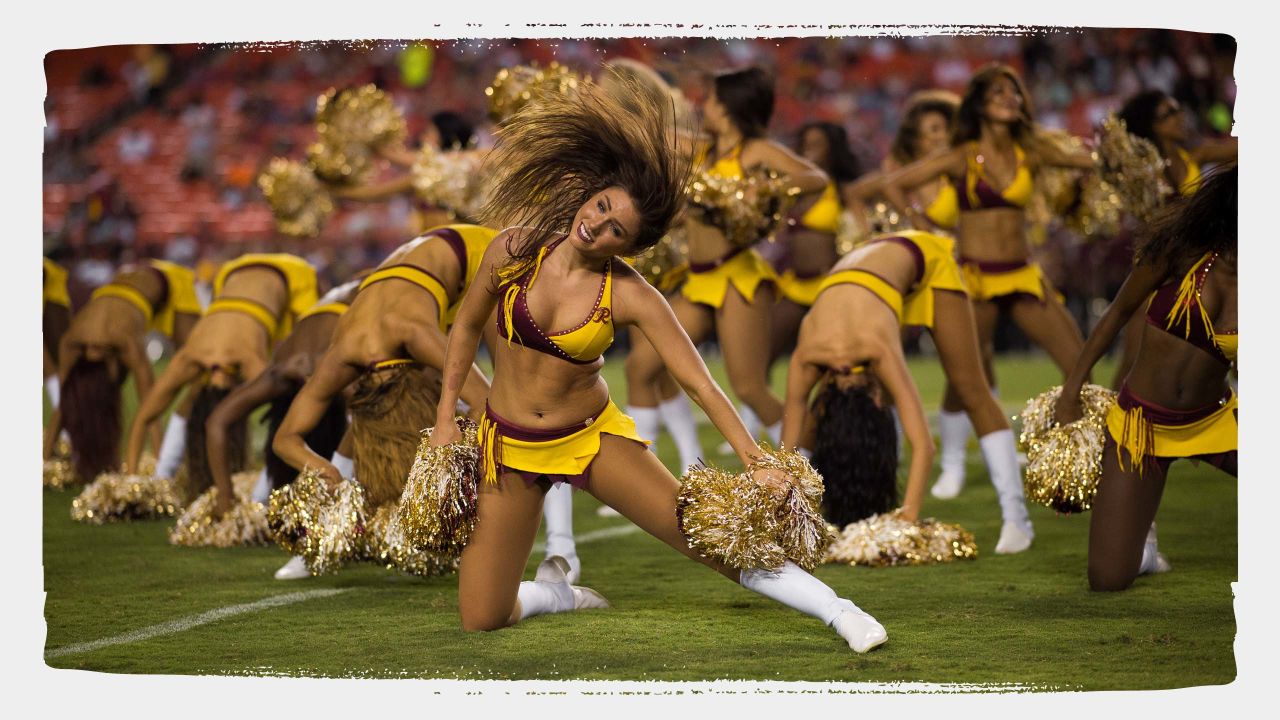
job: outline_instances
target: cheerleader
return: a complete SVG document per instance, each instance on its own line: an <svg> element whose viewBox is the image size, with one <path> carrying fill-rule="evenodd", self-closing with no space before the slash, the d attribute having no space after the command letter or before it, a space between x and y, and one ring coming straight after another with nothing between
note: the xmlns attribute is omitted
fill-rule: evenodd
<svg viewBox="0 0 1280 720"><path fill-rule="evenodd" d="M955 117L961 99L951 93L940 90L928 90L915 93L908 99L905 112L892 142L889 155L883 159L878 172L867 174L844 189L845 202L858 213L854 217L865 216L865 204L872 198L883 194L886 177L921 159L949 148ZM928 222L917 229L932 231L952 231L959 222L959 207L955 187L945 174L925 182L907 193L907 199L914 210ZM865 217L861 217L863 224L868 225Z"/></svg>
<svg viewBox="0 0 1280 720"><path fill-rule="evenodd" d="M108 284L94 290L89 301L73 317L58 346L60 397L45 437L45 459L50 458L54 442L64 427L70 439L76 476L87 482L104 472L115 470L120 463L121 413L121 386L131 373L141 406L154 387L152 364L145 350L146 335L153 330L167 336L179 351L186 345L202 312L195 290L192 270L159 259L122 267ZM156 474L171 479L180 465L184 447L185 413L171 415L162 440L159 427L148 422L138 427L138 433L149 433L159 456Z"/></svg>
<svg viewBox="0 0 1280 720"><path fill-rule="evenodd" d="M1083 343L1080 331L1038 263L1030 262L1024 209L1033 195L1033 173L1042 165L1092 170L1094 164L1088 152L1068 153L1037 135L1028 98L1016 73L1005 65L990 65L972 76L958 110L950 147L914 162L885 180L884 193L891 204L911 221L913 227L928 227L928 219L907 200L907 192L944 177L953 183L959 206L958 240L961 267L972 302L988 380L994 392L993 343L999 312L1004 309L1031 340L1045 349L1064 374L1075 360ZM968 441L969 423L955 388L948 385L940 418L942 472L932 491L936 497L947 498L957 495L964 483L964 448Z"/></svg>
<svg viewBox="0 0 1280 720"><path fill-rule="evenodd" d="M257 378L267 366L273 345L288 336L298 315L313 306L317 298L316 271L306 260L287 254L246 254L221 266L214 280L214 300L191 329L186 342L174 356L158 380L143 397L128 433L125 467L127 473L137 473L148 426L166 411L184 387L193 401L185 426L187 485L179 493L187 503L213 484L207 459L206 422L215 407L239 385ZM246 440L243 431L230 441L231 473L244 467Z"/></svg>
<svg viewBox="0 0 1280 720"><path fill-rule="evenodd" d="M818 297L803 321L788 375L783 441L786 446L812 448L814 466L825 478L828 519L839 527L892 509L897 501L897 439L890 404L896 407L912 450L902 516L917 521L935 450L918 392L907 366L900 340L902 326L915 325L930 328L945 375L953 383L980 436L980 445L1001 505L1003 524L995 551L1002 555L1026 550L1035 536L1025 506L1012 429L984 384L973 316L950 239L918 231L905 231L875 238L842 258L820 284ZM822 385L811 406L808 398L816 385Z"/></svg>
<svg viewBox="0 0 1280 720"><path fill-rule="evenodd" d="M478 521L459 565L459 607L464 630L496 630L538 614L607 607L607 601L593 590L573 586L566 576L567 562L553 556L542 562L532 582L520 582L535 535L543 496L554 483L574 483L677 550L756 591L823 620L860 653L885 641L881 625L792 562L773 570L737 571L698 556L687 544L676 518L677 481L650 451L634 422L613 404L600 374L604 353L619 327L632 326L645 336L682 387L728 438L744 463L760 452L706 368L664 297L617 256L637 254L658 241L681 208L687 169L669 145L673 126L668 104L630 108L615 90L590 85L573 98L549 98L515 116L498 137L497 166L502 174L485 213L499 216L520 208L522 226L504 230L487 251L479 274L488 280L467 294L449 338L443 389L431 443L438 446L461 439L452 412L484 330L497 308L499 336L492 389L480 425L483 476L478 493ZM760 471L756 480L776 484L786 481L776 473Z"/></svg>
<svg viewBox="0 0 1280 720"><path fill-rule="evenodd" d="M45 256L43 260L42 280L43 287L42 300L43 382L51 407L56 411L59 404L59 387L57 358L61 339L69 327L71 314L71 304L67 286L67 270Z"/></svg>
<svg viewBox="0 0 1280 720"><path fill-rule="evenodd" d="M715 330L733 393L753 411L775 442L780 439L782 404L769 388L767 376L770 351L770 317L778 275L757 251L741 238L729 239L712 218L689 212L684 222L689 244L690 271L678 297L671 298L671 306L688 336L697 344ZM716 75L703 110L703 124L711 138L709 143L697 142L694 149L697 169L718 177L742 178L750 171L768 167L787 177L787 182L804 194L824 192L831 182L824 171L763 135L773 110L774 94L772 79L762 70L756 67ZM628 388L650 385L663 368L658 351L639 345L628 367ZM641 427L641 435L651 440L657 427ZM640 407L632 396L630 412Z"/></svg>
<svg viewBox="0 0 1280 720"><path fill-rule="evenodd" d="M1146 304L1145 324L1134 362L1120 389L1118 400L1107 416L1108 437L1103 453L1103 473L1092 505L1087 576L1092 590L1126 590L1138 575L1169 570L1169 564L1158 551L1154 523L1169 466L1179 458L1203 460L1235 477L1237 473L1237 398L1227 381L1238 348L1237 283L1237 167L1204 178L1200 190L1165 209L1139 242L1131 272L1089 338L1066 379L1056 410L1056 421L1066 424L1082 417L1079 394L1088 373L1116 337L1125 321Z"/></svg>
<svg viewBox="0 0 1280 720"><path fill-rule="evenodd" d="M1198 189L1201 179L1201 165L1205 163L1236 161L1238 140L1234 138L1206 141L1191 149L1187 149L1188 137L1185 114L1180 103L1160 90L1149 90L1138 94L1128 100L1118 114L1129 133L1153 143L1165 162L1165 180L1172 193L1170 197L1189 196ZM1126 323L1122 337L1122 350L1112 382L1112 387L1118 387L1131 368L1144 323L1141 313L1137 313Z"/></svg>

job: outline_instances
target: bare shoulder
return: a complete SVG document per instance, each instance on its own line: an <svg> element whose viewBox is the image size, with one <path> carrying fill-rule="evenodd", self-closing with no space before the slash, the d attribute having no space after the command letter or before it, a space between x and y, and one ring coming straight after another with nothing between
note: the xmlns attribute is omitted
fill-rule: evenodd
<svg viewBox="0 0 1280 720"><path fill-rule="evenodd" d="M665 303L666 301L662 294L640 275L634 268L624 261L616 257L611 260L612 284L612 300L615 318L621 321L632 320L641 315L645 314L646 310L652 308L654 303Z"/></svg>

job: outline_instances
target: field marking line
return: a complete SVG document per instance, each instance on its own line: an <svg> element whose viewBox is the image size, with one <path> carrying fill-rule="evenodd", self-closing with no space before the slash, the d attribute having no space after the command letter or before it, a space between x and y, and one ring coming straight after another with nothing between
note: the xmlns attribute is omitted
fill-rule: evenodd
<svg viewBox="0 0 1280 720"><path fill-rule="evenodd" d="M326 588L275 595L253 602L228 606L154 625L107 638L64 646L46 651L45 660L67 655L87 652L115 645L134 643L161 636L179 633L232 616L255 612L314 599L334 596L349 591L355 588Z"/></svg>
<svg viewBox="0 0 1280 720"><path fill-rule="evenodd" d="M182 632L226 618L320 598L330 597L353 590L355 588L326 588L276 595L252 602L228 606L154 625L107 638L64 646L46 651L44 659L51 659L67 655L82 653L116 645L130 644L158 637ZM575 536L576 543L587 543L603 539L623 536L639 532L640 528L632 523L583 533ZM536 543L534 552L545 552L545 543Z"/></svg>
<svg viewBox="0 0 1280 720"><path fill-rule="evenodd" d="M575 544L589 543L597 540L623 536L642 531L640 527L629 523L625 525L607 527L602 529L574 535ZM534 545L533 552L538 553L545 551L546 547L545 542L539 542Z"/></svg>

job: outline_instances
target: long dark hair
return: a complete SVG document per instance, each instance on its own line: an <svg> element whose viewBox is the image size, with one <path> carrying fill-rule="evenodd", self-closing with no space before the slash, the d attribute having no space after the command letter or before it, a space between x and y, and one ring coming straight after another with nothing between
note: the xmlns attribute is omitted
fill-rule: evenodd
<svg viewBox="0 0 1280 720"><path fill-rule="evenodd" d="M800 129L797 135L797 147L802 146L805 135L811 130L817 130L823 134L829 145L826 167L821 168L837 183L846 183L854 180L862 173L858 161L851 150L846 130L841 126L831 122L821 121L807 124Z"/></svg>
<svg viewBox="0 0 1280 720"><path fill-rule="evenodd" d="M1020 78L1012 68L1006 65L994 63L981 68L971 79L962 98L957 113L952 138L952 146L980 138L986 92L1001 77L1007 78L1013 82L1022 99L1022 115L1011 127L1012 138L1020 140L1032 132L1034 112L1030 98Z"/></svg>
<svg viewBox="0 0 1280 720"><path fill-rule="evenodd" d="M270 404L263 420L267 427L267 434L264 450L264 465L273 490L289 485L299 473L275 453L271 445L294 399L301 388L301 384L292 384L288 392L274 399ZM317 425L303 437L306 445L319 455L327 459L335 452L347 428L346 405L340 393L330 403Z"/></svg>
<svg viewBox="0 0 1280 720"><path fill-rule="evenodd" d="M475 130L473 125L464 117L460 114L452 111L439 111L430 118L440 136L439 149L445 151L468 149L475 143Z"/></svg>
<svg viewBox="0 0 1280 720"><path fill-rule="evenodd" d="M231 393L231 389L203 384L197 392L186 426L186 458L187 478L183 494L187 503L212 486L213 480L208 463L206 423L216 406ZM228 429L227 440L228 467L232 474L244 469L246 464L247 432L247 418L241 418Z"/></svg>
<svg viewBox="0 0 1280 720"><path fill-rule="evenodd" d="M902 166L919 159L920 125L924 117L932 112L944 116L949 128L954 128L960 100L952 93L939 90L932 90L914 93L907 101L907 107L890 149L890 156Z"/></svg>
<svg viewBox="0 0 1280 720"><path fill-rule="evenodd" d="M631 198L639 218L639 229L630 250L636 254L655 244L663 236L682 205L690 161L675 150L674 104L636 103L633 98L644 91L631 80L618 77L608 84L586 83L573 94L547 94L517 112L498 132L498 145L485 162L497 175L481 216L482 221L528 226L532 230L506 247L513 260L503 271L501 280L534 259L540 247L567 230L578 210L595 194L613 185L623 188Z"/></svg>
<svg viewBox="0 0 1280 720"><path fill-rule="evenodd" d="M1160 145L1155 135L1154 126L1156 122L1156 114L1161 104L1171 97L1159 89L1152 89L1138 93L1129 99L1123 106L1117 115L1124 122L1128 132L1151 142L1159 149Z"/></svg>
<svg viewBox="0 0 1280 720"><path fill-rule="evenodd" d="M760 67L753 66L741 70L718 73L712 80L717 101L722 105L731 121L745 139L763 137L774 110L774 82L772 77Z"/></svg>
<svg viewBox="0 0 1280 720"><path fill-rule="evenodd" d="M835 382L827 382L813 403L817 432L812 464L824 478L826 489L824 500L826 518L838 527L893 509L898 505L897 469L898 457L896 428L890 410L878 406L865 387L840 389Z"/></svg>
<svg viewBox="0 0 1280 720"><path fill-rule="evenodd" d="M90 360L80 357L73 364L61 389L60 404L63 426L70 437L73 463L76 473L81 480L90 483L98 474L115 470L120 462L120 446L122 429L121 398L124 373L117 373L114 377L107 362Z"/></svg>
<svg viewBox="0 0 1280 720"><path fill-rule="evenodd" d="M1206 175L1197 191L1191 196L1177 198L1162 209L1153 221L1138 237L1135 252L1135 264L1151 265L1162 269L1169 274L1176 274L1188 264L1208 252L1216 251L1234 261L1238 242L1238 165L1233 163Z"/></svg>

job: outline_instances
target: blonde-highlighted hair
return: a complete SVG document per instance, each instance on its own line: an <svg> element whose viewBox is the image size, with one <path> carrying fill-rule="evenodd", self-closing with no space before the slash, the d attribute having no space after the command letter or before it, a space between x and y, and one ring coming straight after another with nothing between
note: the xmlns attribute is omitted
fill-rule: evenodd
<svg viewBox="0 0 1280 720"><path fill-rule="evenodd" d="M529 230L509 240L507 250L513 259L505 270L511 271L533 261L540 247L567 231L578 210L595 194L614 185L623 188L632 199L640 223L630 251L636 254L652 246L665 234L682 205L691 162L677 151L673 101L660 102L635 80L611 70L608 82L582 84L574 94L545 94L519 111L498 131L498 145L486 160L486 169L494 173L493 188L480 214L484 224L523 226Z"/></svg>

